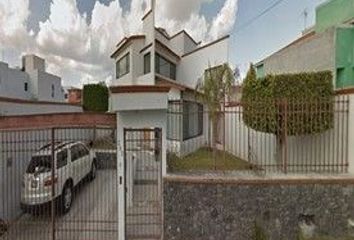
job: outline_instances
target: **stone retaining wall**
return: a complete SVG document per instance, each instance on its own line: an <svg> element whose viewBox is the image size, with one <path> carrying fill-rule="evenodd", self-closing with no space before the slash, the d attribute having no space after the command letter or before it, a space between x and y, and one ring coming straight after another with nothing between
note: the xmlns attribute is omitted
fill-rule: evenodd
<svg viewBox="0 0 354 240"><path fill-rule="evenodd" d="M253 240L256 229L271 240L297 240L300 231L304 236L313 232L317 235L323 235L336 237L346 235L352 230L347 226L354 214L354 180L349 178L337 179L287 179L280 179L266 180L262 179L244 180L201 179L184 177L180 178L168 177L164 179L164 239L184 240L188 239L199 240L236 240Z"/></svg>

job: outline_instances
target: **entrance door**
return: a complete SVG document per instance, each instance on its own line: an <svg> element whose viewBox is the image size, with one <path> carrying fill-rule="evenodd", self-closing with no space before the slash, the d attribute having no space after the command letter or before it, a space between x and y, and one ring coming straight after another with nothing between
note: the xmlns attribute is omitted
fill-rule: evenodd
<svg viewBox="0 0 354 240"><path fill-rule="evenodd" d="M161 129L156 128L154 129L124 129L124 150L125 172L125 220L126 240L137 239L161 239L162 233L162 170L161 145Z"/></svg>

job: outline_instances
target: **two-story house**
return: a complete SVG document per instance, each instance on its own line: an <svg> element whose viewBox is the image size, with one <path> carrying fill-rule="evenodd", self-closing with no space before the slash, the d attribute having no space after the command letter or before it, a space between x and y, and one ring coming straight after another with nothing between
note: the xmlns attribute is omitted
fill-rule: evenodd
<svg viewBox="0 0 354 240"><path fill-rule="evenodd" d="M168 114L168 127L167 136L170 142L185 143L192 141L205 142L208 130L205 122L207 118L203 112L204 106L197 101L195 88L197 84L202 78L206 70L223 64L228 63L229 57L228 36L223 37L212 42L206 43L202 43L194 39L184 30L171 35L165 30L155 26L155 13L154 7L142 18L143 26L143 30L141 35L128 36L124 38L117 44L116 49L111 56L114 60L116 64L116 77L112 85L117 86L153 85L166 86L171 87L168 94L169 102L169 109L175 112L179 112L182 114ZM183 153L182 145L178 145L179 151Z"/></svg>

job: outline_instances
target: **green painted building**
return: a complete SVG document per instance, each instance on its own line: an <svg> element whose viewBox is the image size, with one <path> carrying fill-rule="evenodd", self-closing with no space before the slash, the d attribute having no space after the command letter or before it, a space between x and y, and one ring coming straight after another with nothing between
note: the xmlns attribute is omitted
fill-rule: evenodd
<svg viewBox="0 0 354 240"><path fill-rule="evenodd" d="M315 71L331 70L335 78L334 84L337 89L350 87L354 87L354 0L330 0L317 7L316 12L316 23L314 27L304 32L301 37L282 49L256 64L257 73L258 77L262 77L268 74L276 74Z"/></svg>

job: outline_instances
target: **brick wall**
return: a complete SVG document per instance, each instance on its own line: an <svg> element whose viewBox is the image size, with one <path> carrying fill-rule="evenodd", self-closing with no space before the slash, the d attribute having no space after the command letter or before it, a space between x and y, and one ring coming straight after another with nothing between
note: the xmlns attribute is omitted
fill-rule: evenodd
<svg viewBox="0 0 354 240"><path fill-rule="evenodd" d="M57 114L28 115L24 116L12 116L0 117L0 129L17 129L24 128L22 129L31 128L57 127L66 126L91 126L96 125L103 126L116 127L116 114L88 113L59 113Z"/></svg>

